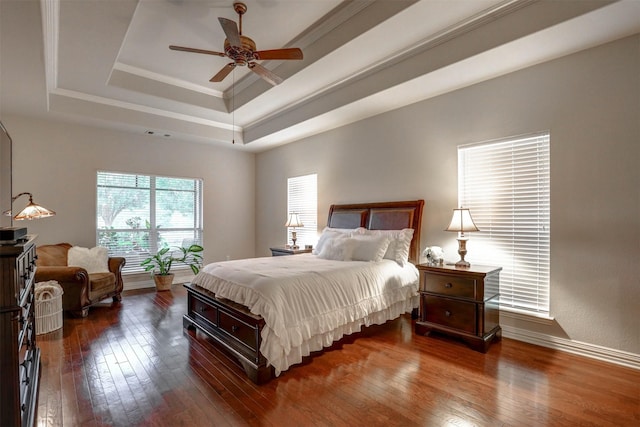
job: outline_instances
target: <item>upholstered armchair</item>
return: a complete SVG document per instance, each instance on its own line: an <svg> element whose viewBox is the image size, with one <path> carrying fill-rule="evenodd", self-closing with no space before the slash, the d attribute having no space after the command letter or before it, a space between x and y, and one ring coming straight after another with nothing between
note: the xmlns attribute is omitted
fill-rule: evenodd
<svg viewBox="0 0 640 427"><path fill-rule="evenodd" d="M35 281L40 282L54 280L60 284L64 291L62 299L63 310L75 317L87 317L90 306L112 296L114 302L120 301L123 284L121 272L126 260L121 257L108 257L108 272L101 272L89 273L84 267L68 266L68 252L73 246L67 242L53 245L43 245L36 248L37 255Z"/></svg>

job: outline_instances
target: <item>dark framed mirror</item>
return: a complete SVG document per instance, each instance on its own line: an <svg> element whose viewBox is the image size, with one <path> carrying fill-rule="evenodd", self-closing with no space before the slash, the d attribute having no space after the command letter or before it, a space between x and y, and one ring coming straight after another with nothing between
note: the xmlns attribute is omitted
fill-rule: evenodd
<svg viewBox="0 0 640 427"><path fill-rule="evenodd" d="M2 122L0 122L0 228L11 227L12 225L12 218L8 215L4 215L4 212L12 209L12 151L12 140Z"/></svg>

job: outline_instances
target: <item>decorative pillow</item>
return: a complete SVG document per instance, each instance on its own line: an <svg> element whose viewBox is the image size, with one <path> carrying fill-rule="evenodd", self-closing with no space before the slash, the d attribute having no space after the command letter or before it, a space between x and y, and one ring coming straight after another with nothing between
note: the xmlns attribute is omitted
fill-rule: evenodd
<svg viewBox="0 0 640 427"><path fill-rule="evenodd" d="M388 259L395 260L399 265L404 266L408 261L409 253L414 230L409 228L399 230L367 230L366 234L382 236L386 236L391 240L383 258Z"/></svg>
<svg viewBox="0 0 640 427"><path fill-rule="evenodd" d="M325 227L312 253L318 256L322 250L322 248L327 240L331 239L336 237L345 236L349 237L354 234L362 234L365 229L361 227L356 229L347 229L333 228Z"/></svg>
<svg viewBox="0 0 640 427"><path fill-rule="evenodd" d="M345 261L351 260L354 247L354 240L349 237L345 234L342 234L338 236L327 240L323 245L321 250L318 255L319 258L330 260Z"/></svg>
<svg viewBox="0 0 640 427"><path fill-rule="evenodd" d="M76 246L74 246L69 249L67 257L67 265L70 266L81 267L87 270L88 274L109 272L108 263L108 252L107 248L98 246L90 249Z"/></svg>
<svg viewBox="0 0 640 427"><path fill-rule="evenodd" d="M387 236L365 235L354 235L351 239L354 243L351 259L357 261L371 261L378 262L382 260L388 248L390 240Z"/></svg>

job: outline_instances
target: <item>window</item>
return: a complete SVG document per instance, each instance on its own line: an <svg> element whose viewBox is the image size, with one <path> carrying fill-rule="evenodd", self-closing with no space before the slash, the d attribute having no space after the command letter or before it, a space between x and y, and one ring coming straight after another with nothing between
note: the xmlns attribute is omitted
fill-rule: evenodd
<svg viewBox="0 0 640 427"><path fill-rule="evenodd" d="M98 171L97 176L97 245L108 247L110 256L121 256L127 258L123 272L144 272L139 263L162 247L187 246L194 243L202 244L202 180L194 179L117 173Z"/></svg>
<svg viewBox="0 0 640 427"><path fill-rule="evenodd" d="M288 178L287 192L288 198L287 214L292 213L298 213L300 219L304 227L296 228L297 236L297 245L301 247L315 244L317 240L317 173L308 175ZM287 242L290 243L290 231L287 229Z"/></svg>
<svg viewBox="0 0 640 427"><path fill-rule="evenodd" d="M469 209L480 232L471 233L469 253L472 263L499 265L503 267L500 277L500 307L547 315L549 310L550 218L550 140L548 132L483 143L458 147L459 175L459 204Z"/></svg>

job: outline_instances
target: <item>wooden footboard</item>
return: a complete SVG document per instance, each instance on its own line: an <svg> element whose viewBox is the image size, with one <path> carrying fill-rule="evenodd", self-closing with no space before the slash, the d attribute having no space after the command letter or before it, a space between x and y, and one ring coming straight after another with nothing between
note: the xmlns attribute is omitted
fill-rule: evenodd
<svg viewBox="0 0 640 427"><path fill-rule="evenodd" d="M218 298L212 293L200 287L190 284L185 284L188 294L188 303L187 312L183 317L183 328L198 329L207 335L217 343L219 348L236 360L254 383L261 384L270 380L274 375L273 367L267 367L266 359L260 354L261 332L265 323L263 318L253 314L245 307L226 299Z"/></svg>

